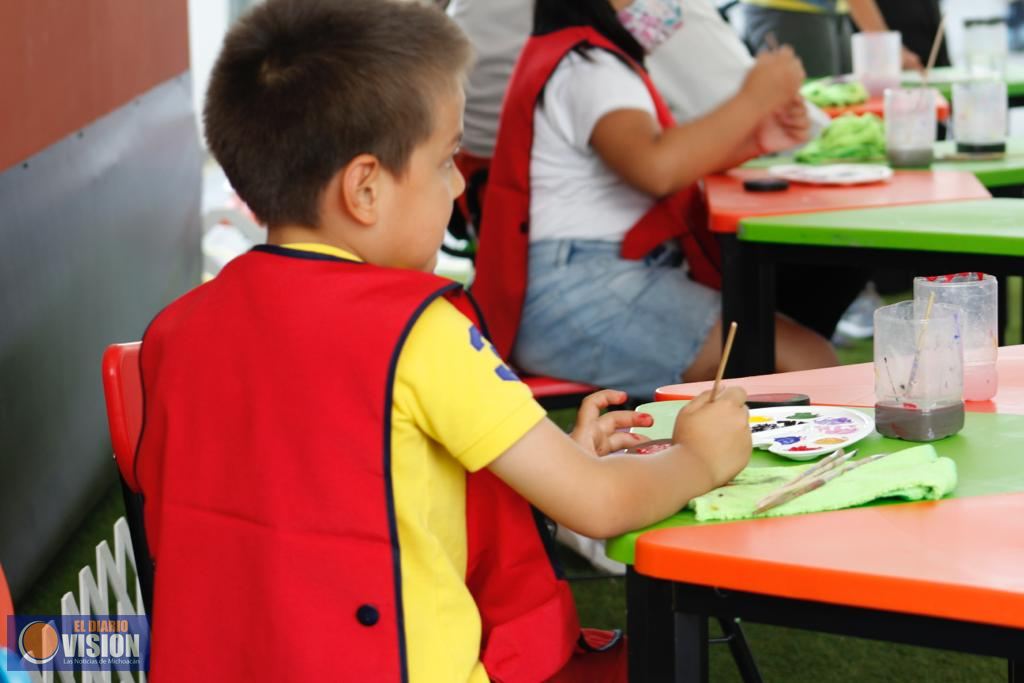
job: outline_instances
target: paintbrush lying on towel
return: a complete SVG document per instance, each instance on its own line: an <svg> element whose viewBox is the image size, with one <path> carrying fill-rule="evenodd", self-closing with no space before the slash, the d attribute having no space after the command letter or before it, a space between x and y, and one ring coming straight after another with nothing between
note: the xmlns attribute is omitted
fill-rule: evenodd
<svg viewBox="0 0 1024 683"><path fill-rule="evenodd" d="M826 457L815 466L806 470L789 482L780 487L760 500L754 512L759 514L790 501L823 486L828 482L854 469L882 458L888 454L877 454L856 462L848 462L855 454L856 450L846 453L841 449Z"/></svg>

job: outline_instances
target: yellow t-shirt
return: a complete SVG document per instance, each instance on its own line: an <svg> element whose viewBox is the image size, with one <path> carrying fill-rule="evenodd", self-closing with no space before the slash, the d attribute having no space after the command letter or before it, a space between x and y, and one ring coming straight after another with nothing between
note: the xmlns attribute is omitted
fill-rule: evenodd
<svg viewBox="0 0 1024 683"><path fill-rule="evenodd" d="M393 484L401 556L402 588L408 668L411 682L485 683L489 680L479 660L481 628L478 612L465 584L467 554L465 508L465 474L489 465L544 417L545 412L533 398L529 388L506 373L500 357L466 317L444 299L432 301L413 326L399 355L393 392L391 443ZM304 243L284 246L356 260L355 256L330 246Z"/></svg>
<svg viewBox="0 0 1024 683"><path fill-rule="evenodd" d="M824 13L847 14L849 10L846 0L741 0L745 3L778 10L814 13Z"/></svg>

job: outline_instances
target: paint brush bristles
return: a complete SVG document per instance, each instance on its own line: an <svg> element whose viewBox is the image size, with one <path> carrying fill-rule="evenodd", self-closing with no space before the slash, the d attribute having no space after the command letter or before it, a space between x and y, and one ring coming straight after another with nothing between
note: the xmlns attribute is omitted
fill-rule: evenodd
<svg viewBox="0 0 1024 683"><path fill-rule="evenodd" d="M714 401L717 396L720 384L728 361L738 325L734 320L730 325L711 393L710 402Z"/></svg>

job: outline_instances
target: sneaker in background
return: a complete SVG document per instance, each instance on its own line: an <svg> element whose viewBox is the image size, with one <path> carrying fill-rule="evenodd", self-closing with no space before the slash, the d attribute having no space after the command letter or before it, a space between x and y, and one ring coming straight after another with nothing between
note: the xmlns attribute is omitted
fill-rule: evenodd
<svg viewBox="0 0 1024 683"><path fill-rule="evenodd" d="M884 305L884 302L876 290L873 283L868 282L864 290L849 306L838 323L836 329L836 336L847 339L870 339L873 335L873 314L876 309Z"/></svg>

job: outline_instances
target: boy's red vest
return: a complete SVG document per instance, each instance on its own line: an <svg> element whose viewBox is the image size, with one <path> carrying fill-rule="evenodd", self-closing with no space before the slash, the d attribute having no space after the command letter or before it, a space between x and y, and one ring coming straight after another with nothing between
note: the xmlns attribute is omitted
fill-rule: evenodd
<svg viewBox="0 0 1024 683"><path fill-rule="evenodd" d="M655 105L659 123L664 129L675 125L672 115L645 71L603 35L588 27L576 27L529 38L520 56L504 100L495 152L490 169L476 263L477 273L471 290L488 322L494 342L502 356L508 358L518 329L526 288L529 237L530 179L529 171L534 129L534 113L543 88L564 56L576 47L591 46L611 51L632 65L648 89ZM708 231L705 207L699 188L692 186L658 202L627 234L622 244L621 253L624 258L639 260L659 244L673 237L680 238L693 278L715 288L720 287L720 255L717 243Z"/></svg>
<svg viewBox="0 0 1024 683"><path fill-rule="evenodd" d="M457 285L433 275L371 266L313 253L263 246L230 262L216 279L172 303L152 322L144 337L140 361L146 406L136 465L146 501L146 531L156 561L152 661L152 680L309 680L406 681L399 546L391 479L390 420L394 371L404 339L424 308L439 295L457 295ZM467 477L468 579L483 620L482 661L494 681L542 680L560 669L569 658L580 631L568 586L555 576L528 503L493 475L485 472Z"/></svg>

